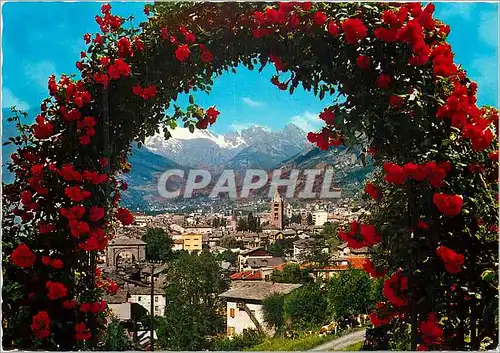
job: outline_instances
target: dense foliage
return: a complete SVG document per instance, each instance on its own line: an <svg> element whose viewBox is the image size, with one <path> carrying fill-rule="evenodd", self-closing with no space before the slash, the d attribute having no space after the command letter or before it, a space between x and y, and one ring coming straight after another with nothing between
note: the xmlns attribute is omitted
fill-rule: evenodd
<svg viewBox="0 0 500 353"><path fill-rule="evenodd" d="M473 349L497 347L498 341L498 140L498 110L476 105L477 84L470 80L463 69L454 63L452 49L446 41L450 28L433 17L434 4L398 3L162 3L145 6L148 19L137 28L127 24L125 19L111 14L111 6L105 4L96 19L101 33L83 35L87 46L76 66L82 76L49 77L49 97L43 101L35 125L24 127L18 117L20 136L10 140L19 147L8 169L17 176L13 184L4 187L3 230L8 235L3 245L4 298L7 316L2 323L4 330L3 344L5 348L63 350L94 348L103 333L106 304L100 301L103 293L117 288L95 271L95 254L106 247L117 221L129 225L134 219L128 211L118 207L121 192L128 185L118 177L131 169L127 159L133 140L139 143L162 128L167 138L178 123L194 131L215 123L219 114L215 107L201 108L191 95L186 110L174 104L180 93L210 91L214 78L241 65L251 70L272 64L277 70L270 83L291 93L300 85L320 97L331 99L319 117L326 126L307 138L322 149L341 144L362 144L367 158L382 169L364 189L371 200L369 212L338 234L352 247L373 247L374 260L366 268L372 276L384 277L383 294L386 300L379 303L371 321L378 327L371 344L394 329L411 339L403 349ZM180 336L177 342L166 342L165 347L203 348L205 342ZM214 321L195 329L210 330ZM387 341L389 349L401 343Z"/></svg>
<svg viewBox="0 0 500 353"><path fill-rule="evenodd" d="M262 306L263 318L268 327L274 328L275 332L280 333L284 325L285 320L284 313L284 295L276 293L269 296L262 301Z"/></svg>
<svg viewBox="0 0 500 353"><path fill-rule="evenodd" d="M309 284L293 291L290 295L285 298L284 305L285 318L291 325L294 329L313 329L323 324L328 316L327 307L328 305L325 291L317 284L313 283L314 284Z"/></svg>
<svg viewBox="0 0 500 353"><path fill-rule="evenodd" d="M150 261L159 261L164 262L168 261L173 258L173 239L169 236L167 231L161 228L149 228L143 236L142 239L146 244L145 248L146 254L146 259Z"/></svg>
<svg viewBox="0 0 500 353"><path fill-rule="evenodd" d="M218 296L228 288L228 282L222 278L222 272L215 259L210 254L204 253L198 255L183 253L170 263L165 273L166 279L165 293L166 299L165 315L158 320L157 330L159 347L168 350L202 350L212 348L212 338L225 331L224 313L220 310L225 306Z"/></svg>
<svg viewBox="0 0 500 353"><path fill-rule="evenodd" d="M256 330L252 330L244 329L242 334L234 335L230 338L226 337L216 340L214 350L221 351L242 351L257 345L263 341L265 337Z"/></svg>
<svg viewBox="0 0 500 353"><path fill-rule="evenodd" d="M367 314L375 307L376 298L377 282L371 279L364 271L352 269L340 273L338 277L333 277L328 284L328 301L331 312L336 320L343 320L359 314Z"/></svg>

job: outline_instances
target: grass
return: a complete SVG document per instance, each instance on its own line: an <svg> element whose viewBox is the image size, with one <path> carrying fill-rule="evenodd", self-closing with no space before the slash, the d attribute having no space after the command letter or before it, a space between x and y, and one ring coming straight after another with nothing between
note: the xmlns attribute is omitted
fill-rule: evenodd
<svg viewBox="0 0 500 353"><path fill-rule="evenodd" d="M340 337L357 330L351 328L339 332L335 335L330 334L330 335L321 336L317 335L303 336L293 339L289 339L281 337L268 338L264 342L244 350L249 351L303 351L308 350L327 342ZM359 350L362 346L362 341L359 347L355 350Z"/></svg>
<svg viewBox="0 0 500 353"><path fill-rule="evenodd" d="M262 343L258 345L252 347L247 350L250 351L301 351L310 349L315 347L321 344L329 341L333 339L332 335L323 336L315 335L305 336L299 337L295 339L288 339L280 337L270 338L266 340Z"/></svg>
<svg viewBox="0 0 500 353"><path fill-rule="evenodd" d="M356 343L355 343L348 346L340 350L341 351L360 351L362 349L363 345L363 341L361 341Z"/></svg>

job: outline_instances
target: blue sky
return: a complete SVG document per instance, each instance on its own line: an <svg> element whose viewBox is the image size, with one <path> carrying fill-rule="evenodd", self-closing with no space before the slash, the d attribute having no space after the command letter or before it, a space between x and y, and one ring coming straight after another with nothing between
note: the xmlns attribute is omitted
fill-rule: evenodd
<svg viewBox="0 0 500 353"><path fill-rule="evenodd" d="M39 107L39 103L47 94L47 79L50 74L76 73L75 63L79 58L80 51L84 49L83 34L89 32L94 33L99 29L93 18L99 11L101 3L46 3L15 2L2 4L3 24L3 38L2 43L3 63L2 108L16 104L23 109ZM219 134L243 128L253 124L262 125L274 130L281 128L291 121L309 131L322 125L316 115L328 104L326 100L321 102L310 93L299 90L292 96L277 89L269 81L273 71L269 69L260 74L240 69L236 74L226 74L216 80L211 96L197 95L197 103L206 107L215 104L221 112L218 122L212 129ZM450 42L456 54L456 61L466 69L470 77L479 83L479 104L498 106L498 3L436 3L436 16L451 26ZM143 3L112 3L114 13L124 16L135 15L137 24L144 19Z"/></svg>

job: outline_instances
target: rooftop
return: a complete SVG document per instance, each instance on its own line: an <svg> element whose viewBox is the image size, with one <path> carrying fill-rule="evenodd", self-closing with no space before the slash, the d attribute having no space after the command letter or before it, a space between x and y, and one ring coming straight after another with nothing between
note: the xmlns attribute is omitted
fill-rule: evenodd
<svg viewBox="0 0 500 353"><path fill-rule="evenodd" d="M126 237L124 236L118 236L110 241L109 244L110 245L145 245L146 243L140 239Z"/></svg>
<svg viewBox="0 0 500 353"><path fill-rule="evenodd" d="M258 300L260 301L275 293L283 294L287 294L303 285L300 284L277 283L262 281L236 281L232 283L231 288L227 291L221 294L220 297L237 299Z"/></svg>
<svg viewBox="0 0 500 353"><path fill-rule="evenodd" d="M247 265L252 268L253 268L274 267L284 262L283 258L277 257L274 257L270 258L249 258L246 262Z"/></svg>

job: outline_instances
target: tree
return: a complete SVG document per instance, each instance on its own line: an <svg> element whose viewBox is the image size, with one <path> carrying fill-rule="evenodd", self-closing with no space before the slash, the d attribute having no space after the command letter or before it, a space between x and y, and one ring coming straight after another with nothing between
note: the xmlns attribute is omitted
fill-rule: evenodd
<svg viewBox="0 0 500 353"><path fill-rule="evenodd" d="M364 271L356 269L351 269L342 272L336 277L331 278L328 284L328 298L330 311L333 313L336 320L343 320L357 314L367 314L374 307L375 301L375 297L376 281L370 279L368 275Z"/></svg>
<svg viewBox="0 0 500 353"><path fill-rule="evenodd" d="M219 311L223 304L218 295L228 288L228 282L222 278L222 272L214 257L210 254L204 253L197 255L183 253L171 263L166 272L165 294L167 299L166 307L164 316L159 319L158 329L159 343L162 348L168 350L203 350L211 348L211 337L225 331L225 322Z"/></svg>
<svg viewBox="0 0 500 353"><path fill-rule="evenodd" d="M327 244L332 252L336 250L337 246L341 244L342 240L338 237L338 231L337 233L338 224L329 222L325 222L323 226L323 230L321 232L321 236L325 239Z"/></svg>
<svg viewBox="0 0 500 353"><path fill-rule="evenodd" d="M307 225L309 226L314 225L313 218L311 213L308 213L307 216Z"/></svg>
<svg viewBox="0 0 500 353"><path fill-rule="evenodd" d="M231 263L232 265L236 265L237 259L237 255L233 252L228 249L228 250L223 251L223 252L216 255L217 262L218 261L225 261Z"/></svg>
<svg viewBox="0 0 500 353"><path fill-rule="evenodd" d="M327 316L328 303L324 292L318 284L312 283L297 289L285 298L285 318L290 321L292 326L298 329L313 329L323 324Z"/></svg>
<svg viewBox="0 0 500 353"><path fill-rule="evenodd" d="M115 316L111 316L111 319L108 324L106 328L105 334L103 340L104 345L101 350L110 351L124 351L132 349L132 343L130 339L127 335L125 329L120 322Z"/></svg>
<svg viewBox="0 0 500 353"><path fill-rule="evenodd" d="M160 261L165 262L170 260L173 256L173 242L172 238L168 235L167 231L161 228L149 228L143 236L142 240L146 242L145 251L146 249L146 256L147 260L154 261Z"/></svg>
<svg viewBox="0 0 500 353"><path fill-rule="evenodd" d="M227 249L231 249L237 247L238 244L236 239L234 237L230 236L223 236L220 240L219 245Z"/></svg>
<svg viewBox="0 0 500 353"><path fill-rule="evenodd" d="M278 241L275 241L275 242L269 245L268 246L267 250L275 257L281 257L285 256L284 248L281 245Z"/></svg>
<svg viewBox="0 0 500 353"><path fill-rule="evenodd" d="M273 282L284 283L302 283L304 280L304 276L303 272L300 268L300 265L295 263L287 263L283 268L283 270L275 269L272 274L271 278Z"/></svg>
<svg viewBox="0 0 500 353"><path fill-rule="evenodd" d="M249 227L248 224L248 220L245 218L242 217L238 219L237 226L237 231L248 231Z"/></svg>
<svg viewBox="0 0 500 353"><path fill-rule="evenodd" d="M242 351L257 345L261 343L264 340L265 336L260 333L256 330L244 329L242 333L231 337L225 337L221 339L216 340L214 350L221 351Z"/></svg>
<svg viewBox="0 0 500 353"><path fill-rule="evenodd" d="M274 327L277 333L281 332L284 324L284 301L285 299L283 295L278 293L274 293L266 298L262 301L263 315L264 320L269 327Z"/></svg>

